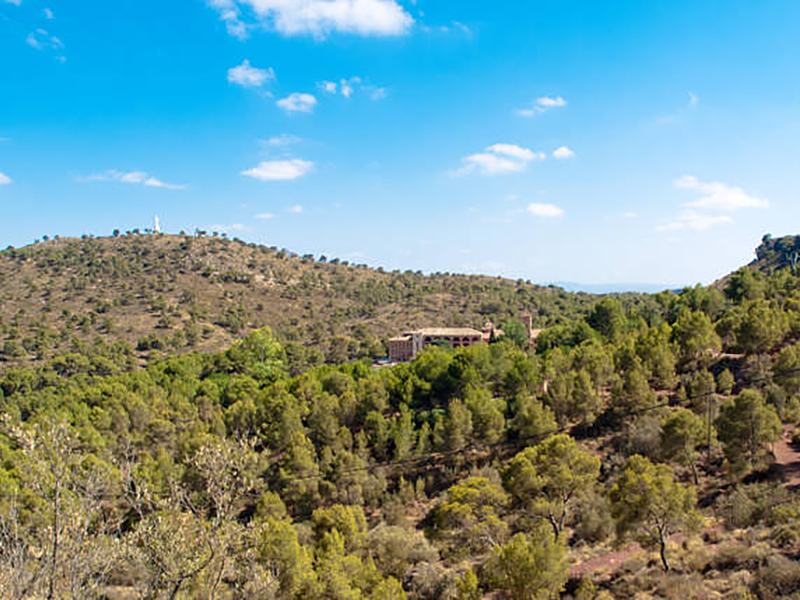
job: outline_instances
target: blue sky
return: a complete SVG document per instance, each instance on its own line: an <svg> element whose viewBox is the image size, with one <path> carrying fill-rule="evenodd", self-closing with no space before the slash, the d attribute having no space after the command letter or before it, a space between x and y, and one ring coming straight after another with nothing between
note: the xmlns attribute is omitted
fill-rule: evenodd
<svg viewBox="0 0 800 600"><path fill-rule="evenodd" d="M749 260L762 234L800 233L800 3L793 0L539 1L489 3L467 0L205 0L121 2L45 0L0 0L0 246L22 246L44 235L109 234L112 230L149 226L157 214L166 230L219 230L246 240L388 268L495 274L538 281L695 283L711 281Z"/></svg>

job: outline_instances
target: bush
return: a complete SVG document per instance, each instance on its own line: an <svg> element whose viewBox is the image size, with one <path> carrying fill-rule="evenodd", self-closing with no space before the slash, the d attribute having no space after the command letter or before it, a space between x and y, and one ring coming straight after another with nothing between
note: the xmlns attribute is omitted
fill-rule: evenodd
<svg viewBox="0 0 800 600"><path fill-rule="evenodd" d="M400 527L382 525L369 532L369 548L378 566L382 572L403 580L409 568L421 562L435 562L438 558L438 553L421 532Z"/></svg>
<svg viewBox="0 0 800 600"><path fill-rule="evenodd" d="M794 599L800 599L800 568L797 562L780 555L770 556L765 565L760 568L756 576L756 582L753 589L761 600Z"/></svg>

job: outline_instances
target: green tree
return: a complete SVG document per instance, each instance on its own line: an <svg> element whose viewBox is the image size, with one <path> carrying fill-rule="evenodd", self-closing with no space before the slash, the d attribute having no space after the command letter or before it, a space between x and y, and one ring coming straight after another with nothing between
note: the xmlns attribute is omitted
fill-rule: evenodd
<svg viewBox="0 0 800 600"><path fill-rule="evenodd" d="M749 267L742 267L731 276L725 288L725 292L728 297L735 302L739 303L756 300L763 298L765 291L765 285L758 275Z"/></svg>
<svg viewBox="0 0 800 600"><path fill-rule="evenodd" d="M582 450L572 438L564 433L549 438L536 446L527 448L515 456L503 472L503 480L504 486L518 503L525 507L529 514L538 518L546 519L552 528L555 536L559 537L566 523L571 510L581 495L591 494L599 475L599 459Z"/></svg>
<svg viewBox="0 0 800 600"><path fill-rule="evenodd" d="M454 399L449 403L447 417L445 423L445 443L448 450L456 450L466 446L473 431L472 414L465 404L460 399Z"/></svg>
<svg viewBox="0 0 800 600"><path fill-rule="evenodd" d="M667 417L662 424L661 437L661 449L665 458L669 460L677 460L682 464L691 466L695 485L698 485L698 474L696 465L697 459L697 448L702 442L705 435L703 420L691 411L686 409L680 409Z"/></svg>
<svg viewBox="0 0 800 600"><path fill-rule="evenodd" d="M556 430L557 424L552 410L535 397L527 394L522 394L517 396L513 404L514 411L513 424L519 437L524 440L536 440L542 438Z"/></svg>
<svg viewBox="0 0 800 600"><path fill-rule="evenodd" d="M297 598L314 597L316 590L316 578L313 568L313 558L309 550L299 543L297 532L289 519L270 517L257 519L253 527L253 537L257 561L267 569L271 576L277 580L282 597L289 598Z"/></svg>
<svg viewBox="0 0 800 600"><path fill-rule="evenodd" d="M567 579L567 565L563 540L558 540L549 528L540 526L534 529L528 537L522 533L517 534L505 545L495 548L485 566L486 578L492 587L502 592L512 600L549 600L558 597Z"/></svg>
<svg viewBox="0 0 800 600"><path fill-rule="evenodd" d="M500 517L500 513L505 507L509 499L501 486L485 477L474 476L467 479L453 486L447 491L443 500L436 511L436 521L438 529L450 537L454 548L478 553L502 543L507 534L507 525Z"/></svg>
<svg viewBox="0 0 800 600"><path fill-rule="evenodd" d="M525 325L518 320L512 319L503 324L502 328L504 337L512 340L517 347L522 348L527 348L529 340Z"/></svg>
<svg viewBox="0 0 800 600"><path fill-rule="evenodd" d="M767 404L759 391L747 389L743 391L733 399L728 400L720 407L720 414L717 420L718 437L722 441L726 457L736 472L757 465L765 457L767 445L778 439L781 431L781 422L773 406Z"/></svg>
<svg viewBox="0 0 800 600"><path fill-rule="evenodd" d="M613 341L617 339L622 333L627 323L627 320L623 306L617 299L613 298L607 297L597 303L594 307L587 320L590 325L597 331L606 338Z"/></svg>
<svg viewBox="0 0 800 600"><path fill-rule="evenodd" d="M726 368L718 375L717 380L717 389L720 394L726 395L730 395L735 385L735 381L733 376L730 370Z"/></svg>
<svg viewBox="0 0 800 600"><path fill-rule="evenodd" d="M505 423L505 401L499 398L494 398L489 390L469 387L465 395L465 403L470 412L474 438L484 443L492 444L500 440L504 433Z"/></svg>
<svg viewBox="0 0 800 600"><path fill-rule="evenodd" d="M708 316L704 312L683 310L673 326L672 335L673 340L678 346L680 358L684 364L699 360L708 355L721 349L721 342Z"/></svg>
<svg viewBox="0 0 800 600"><path fill-rule="evenodd" d="M618 533L622 535L631 531L637 531L642 534L642 541L656 543L659 547L662 564L665 571L671 569L667 557L667 545L670 535L677 530L692 525L697 517L695 510L696 500L694 488L676 482L671 468L666 465L655 465L641 455L633 455L628 459L622 474L610 491L612 514L617 522Z"/></svg>
<svg viewBox="0 0 800 600"><path fill-rule="evenodd" d="M800 344L792 344L781 349L774 367L775 381L784 388L785 391L790 394L796 394L800 393Z"/></svg>
<svg viewBox="0 0 800 600"><path fill-rule="evenodd" d="M756 301L748 305L738 325L736 332L737 345L746 353L753 354L767 352L780 342L787 332L788 326L786 315L780 310L772 307L767 301Z"/></svg>

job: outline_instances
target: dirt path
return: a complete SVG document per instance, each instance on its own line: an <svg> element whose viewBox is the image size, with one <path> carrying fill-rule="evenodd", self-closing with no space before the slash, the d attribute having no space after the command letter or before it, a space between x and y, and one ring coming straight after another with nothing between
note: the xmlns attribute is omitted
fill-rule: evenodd
<svg viewBox="0 0 800 600"><path fill-rule="evenodd" d="M589 574L594 574L602 572L612 572L618 568L625 562L634 556L644 551L639 544L633 543L617 551L610 552L591 558L571 567L569 573L571 577L579 577Z"/></svg>
<svg viewBox="0 0 800 600"><path fill-rule="evenodd" d="M775 460L782 472L785 486L792 489L796 489L800 488L800 447L792 443L791 439L796 428L794 424L784 425L784 428L780 440L775 443L774 448Z"/></svg>

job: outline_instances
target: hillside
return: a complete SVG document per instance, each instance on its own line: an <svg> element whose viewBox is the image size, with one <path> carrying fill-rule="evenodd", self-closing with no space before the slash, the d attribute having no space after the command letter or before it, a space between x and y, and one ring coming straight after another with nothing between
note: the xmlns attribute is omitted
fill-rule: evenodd
<svg viewBox="0 0 800 600"><path fill-rule="evenodd" d="M412 362L376 370L360 360L313 366L292 358L299 344L279 341L268 329L244 333L253 321L238 325L238 339L220 352L173 353L167 346L140 368L124 349L79 343L97 334L90 318L86 333L64 324L67 354L0 371L0 598L136 598L427 600L607 600L611 598L797 598L800 594L800 434L800 279L784 269L768 274L741 268L722 291L713 285L649 297L564 297L563 312L537 315L551 323L532 348L508 338L461 348L429 347ZM258 315L278 315L309 302L312 319L359 305L361 290L409 282L406 295L377 306L455 319L465 303L503 301L516 308L517 296L558 300L560 292L488 278L391 274L304 259L231 241L135 236L124 239L49 242L3 255L19 272L7 270L6 295L55 325L89 300L90 313L174 335L194 319L220 336L202 342L223 344L233 330L213 320L226 312L213 304L228 300L265 303ZM456 308L424 305L429 294L441 299L445 288ZM305 277L310 288L290 299L283 297ZM104 334L112 342L121 325Z"/></svg>
<svg viewBox="0 0 800 600"><path fill-rule="evenodd" d="M13 364L41 360L64 352L121 341L137 349L139 358L154 352L219 351L248 331L270 325L282 342L300 344L292 348L303 360L337 362L356 357L383 355L385 339L406 328L435 325L481 327L487 319L500 324L524 311L532 312L537 328L551 325L587 312L592 296L493 277L383 271L333 260L299 257L288 251L217 237L128 234L116 237L48 240L20 249L8 249L0 253L0 348L2 361Z"/></svg>

